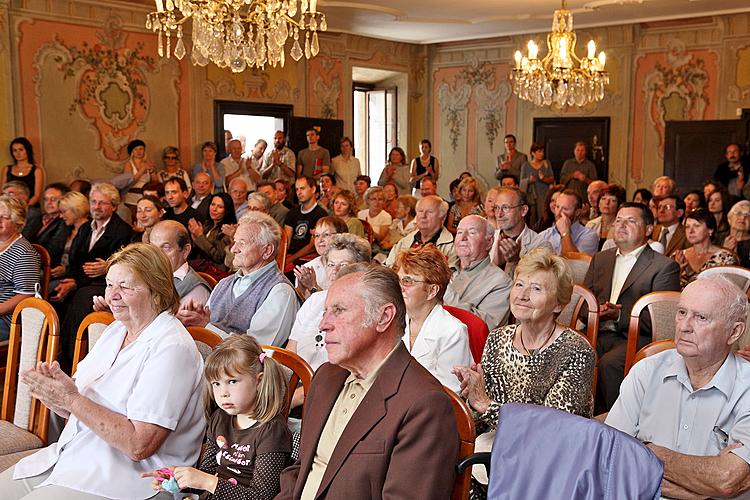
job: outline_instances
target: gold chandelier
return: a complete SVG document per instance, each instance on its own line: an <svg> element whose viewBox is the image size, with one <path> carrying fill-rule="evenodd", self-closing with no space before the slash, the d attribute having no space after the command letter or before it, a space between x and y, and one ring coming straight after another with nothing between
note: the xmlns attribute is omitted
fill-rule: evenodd
<svg viewBox="0 0 750 500"><path fill-rule="evenodd" d="M210 61L223 68L228 67L235 73L244 71L247 67L284 66L285 60L284 46L289 38L294 39L289 54L296 62L304 55L308 59L319 53L318 31L327 31L326 15L317 11L317 0L298 0L286 0L155 0L156 11L147 15L146 28L158 34L158 53L162 57L182 59L187 54L183 37L183 25L189 17L193 19L191 60L195 65L204 66ZM304 32L304 52L300 43L301 32ZM176 39L172 47L173 32Z"/></svg>
<svg viewBox="0 0 750 500"><path fill-rule="evenodd" d="M566 1L562 0L562 8L554 12L552 30L547 36L547 54L542 60L538 59L539 48L532 39L527 43L528 55L524 57L518 49L515 53L515 68L512 73L514 84L514 91L520 98L531 102L538 106L548 106L552 104L559 106L580 106L603 99L605 86L609 84L609 75L604 69L606 58L603 51L596 56L596 44L592 39L587 46L588 51L586 59L579 59L575 53L576 35L573 29L573 17L571 12L566 9Z"/></svg>

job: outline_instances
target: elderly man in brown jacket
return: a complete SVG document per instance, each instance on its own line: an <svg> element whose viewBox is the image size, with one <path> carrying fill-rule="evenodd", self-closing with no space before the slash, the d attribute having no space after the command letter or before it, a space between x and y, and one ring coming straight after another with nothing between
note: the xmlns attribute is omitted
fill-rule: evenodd
<svg viewBox="0 0 750 500"><path fill-rule="evenodd" d="M412 498L449 499L454 481L454 469L459 443L454 413L449 398L438 381L411 356L401 341L405 326L405 308L397 275L391 270L378 266L366 267L355 265L344 269L329 290L320 327L324 334L330 363L323 364L316 373L306 400L298 461L282 473L280 499L339 499Z"/></svg>

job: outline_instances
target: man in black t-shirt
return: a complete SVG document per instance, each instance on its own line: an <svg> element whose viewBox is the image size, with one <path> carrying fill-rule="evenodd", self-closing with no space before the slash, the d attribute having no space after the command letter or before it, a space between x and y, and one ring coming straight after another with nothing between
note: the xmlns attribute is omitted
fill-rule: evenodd
<svg viewBox="0 0 750 500"><path fill-rule="evenodd" d="M165 184L165 198L169 206L163 218L165 220L174 220L181 223L187 228L189 219L193 218L197 220L201 219L198 212L188 204L189 194L187 185L183 179L178 177L172 177Z"/></svg>
<svg viewBox="0 0 750 500"><path fill-rule="evenodd" d="M314 246L311 232L319 219L328 215L325 209L318 205L316 199L316 183L312 177L301 177L296 180L295 185L299 206L290 210L285 219L285 228L287 239L289 243L287 262L294 262L301 257L314 252Z"/></svg>

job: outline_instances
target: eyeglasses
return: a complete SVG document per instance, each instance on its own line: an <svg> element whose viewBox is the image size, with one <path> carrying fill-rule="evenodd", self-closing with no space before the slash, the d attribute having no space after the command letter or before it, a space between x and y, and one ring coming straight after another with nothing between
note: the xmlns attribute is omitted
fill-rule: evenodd
<svg viewBox="0 0 750 500"><path fill-rule="evenodd" d="M417 283L428 283L427 281L423 280L417 280L409 276L404 276L399 278L400 284L405 287L409 287L412 286Z"/></svg>
<svg viewBox="0 0 750 500"><path fill-rule="evenodd" d="M508 212L511 210L519 207L522 206L521 204L517 205L509 205L506 204L502 205L497 205L495 206L495 210L501 212Z"/></svg>
<svg viewBox="0 0 750 500"><path fill-rule="evenodd" d="M742 218L746 218L750 217L750 213L746 212L739 212L735 214L735 217Z"/></svg>
<svg viewBox="0 0 750 500"><path fill-rule="evenodd" d="M317 232L313 235L317 238L321 239L325 239L330 238L334 234L336 233L326 232L321 232L319 233Z"/></svg>
<svg viewBox="0 0 750 500"><path fill-rule="evenodd" d="M667 211L671 210L675 208L675 205L669 204L661 204L658 206L658 210L663 211Z"/></svg>
<svg viewBox="0 0 750 500"><path fill-rule="evenodd" d="M172 155L168 155L163 157L165 158L163 159L168 160L177 160L177 156Z"/></svg>

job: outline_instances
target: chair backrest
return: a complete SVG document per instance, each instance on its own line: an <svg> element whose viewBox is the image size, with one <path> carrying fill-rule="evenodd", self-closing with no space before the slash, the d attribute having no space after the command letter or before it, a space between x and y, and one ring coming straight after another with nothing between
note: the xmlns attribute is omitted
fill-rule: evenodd
<svg viewBox="0 0 750 500"><path fill-rule="evenodd" d="M72 366L71 373L75 374L78 364L94 346L101 336L106 327L115 321L113 315L107 311L97 311L89 314L82 321L77 331Z"/></svg>
<svg viewBox="0 0 750 500"><path fill-rule="evenodd" d="M204 327L196 326L190 326L186 328L190 334L195 341L204 343L212 349L214 348L223 340L221 336L214 332Z"/></svg>
<svg viewBox="0 0 750 500"><path fill-rule="evenodd" d="M585 335L592 348L596 349L597 338L599 325L599 309L598 302L595 295L588 289L581 285L575 284L573 290L571 300L561 312L557 319L557 322L574 330L578 331L578 320L585 304L587 311L587 325Z"/></svg>
<svg viewBox="0 0 750 500"><path fill-rule="evenodd" d="M40 256L41 271L40 284L40 294L44 300L48 300L49 294L49 288L51 272L51 258L49 253L42 245L36 244L31 244Z"/></svg>
<svg viewBox="0 0 750 500"><path fill-rule="evenodd" d="M361 222L363 226L366 237L371 246L372 245L374 240L374 231L372 225L367 221L363 219L360 219Z"/></svg>
<svg viewBox="0 0 750 500"><path fill-rule="evenodd" d="M196 271L197 274L207 282L211 289L212 290L215 288L218 282L216 278L209 274L204 272L198 271Z"/></svg>
<svg viewBox="0 0 750 500"><path fill-rule="evenodd" d="M641 360L647 357L652 356L666 350L670 349L674 349L676 345L673 339L666 339L664 340L658 340L650 343L645 346L639 350L636 354L634 358L634 365Z"/></svg>
<svg viewBox="0 0 750 500"><path fill-rule="evenodd" d="M625 365L624 374L628 373L633 364L637 350L638 338L640 334L640 316L644 309L648 310L651 320L651 340L673 339L675 330L675 316L680 297L680 292L672 291L660 291L647 294L638 299L632 308L629 320Z"/></svg>
<svg viewBox="0 0 750 500"><path fill-rule="evenodd" d="M455 392L444 386L444 390L449 397L455 414L460 443L457 461L474 453L476 434L473 414L467 405ZM471 468L468 469L457 475L454 483L454 487L451 496L451 500L467 500L469 496L469 489L471 481Z"/></svg>
<svg viewBox="0 0 750 500"><path fill-rule="evenodd" d="M698 276L708 276L723 275L743 290L746 294L750 288L750 269L739 266L728 265L726 266L719 266L706 269L701 272Z"/></svg>
<svg viewBox="0 0 750 500"><path fill-rule="evenodd" d="M457 319L466 325L468 330L470 348L473 360L477 363L481 361L485 343L489 334L489 329L485 322L478 316L468 311L452 306L443 305L444 309Z"/></svg>
<svg viewBox="0 0 750 500"><path fill-rule="evenodd" d="M7 421L36 435L46 445L48 429L49 410L31 395L30 388L24 384L18 384L18 376L21 371L32 368L40 361L51 363L56 360L59 346L59 319L52 305L42 299L28 298L21 301L16 307L12 315L7 362L0 419Z"/></svg>
<svg viewBox="0 0 750 500"><path fill-rule="evenodd" d="M571 270L573 277L574 284L583 284L585 276L589 268L592 257L587 254L581 253L569 253L565 255L565 260Z"/></svg>
<svg viewBox="0 0 750 500"><path fill-rule="evenodd" d="M286 262L289 243L286 232L282 226L281 237L278 251L276 257L277 266L282 273L285 271Z"/></svg>
<svg viewBox="0 0 750 500"><path fill-rule="evenodd" d="M293 395L300 382L306 397L314 372L310 365L301 357L293 352L279 347L263 345L262 348L269 353L271 357L282 365L290 369L292 373L286 391L285 413L288 417Z"/></svg>

